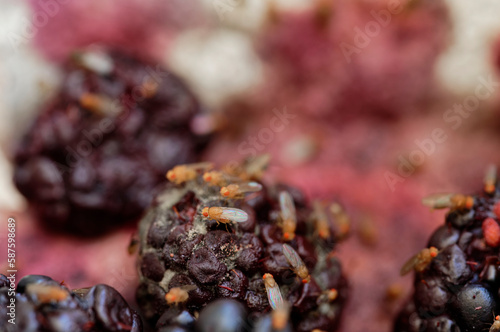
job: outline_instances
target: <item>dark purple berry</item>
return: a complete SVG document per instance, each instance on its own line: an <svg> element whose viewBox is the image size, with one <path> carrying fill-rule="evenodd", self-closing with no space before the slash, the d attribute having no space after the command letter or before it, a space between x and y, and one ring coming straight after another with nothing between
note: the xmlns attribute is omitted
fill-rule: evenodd
<svg viewBox="0 0 500 332"><path fill-rule="evenodd" d="M6 317L8 317L7 304L11 302L12 297L8 290L8 286L0 286L0 299L2 319L0 319L0 330L8 332L21 331L44 331L49 332L82 331L111 332L120 331L139 332L143 331L142 322L138 314L132 310L120 294L112 287L105 285L97 285L91 288L72 291L49 277L37 275L30 275L22 278L19 282L14 295L16 307L15 314L15 325L8 323ZM2 274L1 279L6 279Z"/></svg>
<svg viewBox="0 0 500 332"><path fill-rule="evenodd" d="M173 306L194 316L201 311L195 331L223 331L229 325L231 331L252 331L257 321L272 310L262 278L265 273L271 273L280 287L283 298L291 305L290 329L294 331L307 331L309 327L332 331L337 328L347 296L347 283L338 260L332 257L326 258L333 248L322 245L318 240L313 227L307 224L312 212L300 191L284 186L265 186L257 195L259 199L251 204L241 199L225 200L220 194L220 188L205 184L200 172L199 177L175 186L169 185L157 199L140 224L141 247L140 251L141 283L137 291L138 304L150 324L162 331L167 328L189 328L170 321ZM302 259L309 270L311 280L306 285L294 272L283 253L283 238L281 213L278 195L281 189L290 191L296 200L297 220L297 230L294 239L288 243ZM246 222L227 222L203 216L205 207L225 207L242 209L249 216ZM235 303L244 310L240 313L225 313L226 307L218 304L217 299L230 299L238 302L223 302L232 308ZM333 288L339 292L337 298L331 301L325 299L325 295ZM158 265L162 261L165 268L162 276ZM233 322L226 322L226 315L233 318ZM203 313L209 311L214 317ZM173 302L172 296L180 301ZM215 317L221 321L215 322Z"/></svg>
<svg viewBox="0 0 500 332"><path fill-rule="evenodd" d="M473 200L473 205L465 207L452 207L446 217L446 222L434 232L427 245L436 247L439 251L426 268L416 274L414 284L414 294L398 316L394 328L394 332L435 332L459 332L486 331L491 327L499 311L500 297L499 289L500 283L498 269L499 260L498 235L495 231L499 218L499 211L495 208L500 200L500 192L495 191L469 197ZM495 230L489 234L489 228L483 226L485 221Z"/></svg>
<svg viewBox="0 0 500 332"><path fill-rule="evenodd" d="M15 183L42 221L53 229L75 232L86 235L98 234L129 221L136 220L150 203L169 168L179 163L193 162L205 144L207 138L198 136L191 131L190 126L192 119L203 110L197 100L180 79L149 62L115 52L87 51L78 54L64 65L65 77L61 89L56 97L39 115L17 149L15 157ZM96 54L108 64L104 71L85 60L90 55Z"/></svg>
<svg viewBox="0 0 500 332"><path fill-rule="evenodd" d="M478 284L469 284L459 291L456 295L454 300L451 304L450 309L451 317L458 323L461 331L482 331L486 325L493 323L493 317L492 313L498 312L496 297L498 297L498 294L494 294L489 290L483 286Z"/></svg>

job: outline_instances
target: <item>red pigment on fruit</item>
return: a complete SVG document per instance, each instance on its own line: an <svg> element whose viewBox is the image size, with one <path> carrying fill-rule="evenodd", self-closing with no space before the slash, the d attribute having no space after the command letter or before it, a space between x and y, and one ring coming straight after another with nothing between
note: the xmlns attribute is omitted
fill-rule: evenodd
<svg viewBox="0 0 500 332"><path fill-rule="evenodd" d="M493 210L494 214L498 217L496 218L500 218L500 201L496 203L495 204L493 208Z"/></svg>
<svg viewBox="0 0 500 332"><path fill-rule="evenodd" d="M484 233L484 238L488 246L493 247L497 247L500 243L500 227L496 221L494 219L490 218L486 218L483 223L482 225L483 235Z"/></svg>

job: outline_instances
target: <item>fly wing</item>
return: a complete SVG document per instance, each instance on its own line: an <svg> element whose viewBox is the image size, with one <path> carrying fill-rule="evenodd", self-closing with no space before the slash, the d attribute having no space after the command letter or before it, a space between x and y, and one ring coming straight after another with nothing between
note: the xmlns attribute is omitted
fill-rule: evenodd
<svg viewBox="0 0 500 332"><path fill-rule="evenodd" d="M222 213L220 217L222 219L226 219L235 222L246 222L248 219L248 215L245 211L235 208L226 208L224 207L220 209L222 209Z"/></svg>
<svg viewBox="0 0 500 332"><path fill-rule="evenodd" d="M84 297L87 293L88 294L91 288L89 287L86 288L74 289L71 291L80 297Z"/></svg>
<svg viewBox="0 0 500 332"><path fill-rule="evenodd" d="M486 171L485 176L483 181L484 181L485 186L494 186L496 182L497 176L497 167L494 165L489 165Z"/></svg>
<svg viewBox="0 0 500 332"><path fill-rule="evenodd" d="M196 163L186 164L187 167L190 168L198 170L207 170L213 168L213 163L209 162L199 162L201 163Z"/></svg>
<svg viewBox="0 0 500 332"><path fill-rule="evenodd" d="M326 214L324 210L324 208L320 201L316 200L313 203L314 218L317 219L326 219Z"/></svg>
<svg viewBox="0 0 500 332"><path fill-rule="evenodd" d="M304 265L303 261L302 260L296 251L290 246L286 244L283 244L283 253L288 262L291 266L294 269L299 267L300 266Z"/></svg>
<svg viewBox="0 0 500 332"><path fill-rule="evenodd" d="M402 276L407 274L414 269L414 268L418 262L418 257L419 253L417 253L406 262L403 266L400 271L400 275Z"/></svg>
<svg viewBox="0 0 500 332"><path fill-rule="evenodd" d="M184 285L179 287L180 289L188 292L194 290L198 288L196 285Z"/></svg>
<svg viewBox="0 0 500 332"><path fill-rule="evenodd" d="M270 287L266 286L266 290L268 298L269 303L273 309L274 310L278 309L276 308L281 308L284 304L283 297L282 299L281 292L277 283L274 287Z"/></svg>
<svg viewBox="0 0 500 332"><path fill-rule="evenodd" d="M279 195L280 209L281 209L282 217L285 220L290 220L294 222L296 222L296 212L294 203L293 199L289 193L285 191L281 191Z"/></svg>
<svg viewBox="0 0 500 332"><path fill-rule="evenodd" d="M256 192L262 190L262 185L256 182L246 182L248 183L244 183L238 184L239 188L242 192Z"/></svg>
<svg viewBox="0 0 500 332"><path fill-rule="evenodd" d="M435 209L439 209L446 208L451 206L451 198L454 194L433 194L422 199L422 204L431 208Z"/></svg>
<svg viewBox="0 0 500 332"><path fill-rule="evenodd" d="M264 170L267 168L271 159L271 155L269 154L262 154L264 155L260 155L253 158L249 158L244 162L244 166L246 170L249 174L254 174Z"/></svg>

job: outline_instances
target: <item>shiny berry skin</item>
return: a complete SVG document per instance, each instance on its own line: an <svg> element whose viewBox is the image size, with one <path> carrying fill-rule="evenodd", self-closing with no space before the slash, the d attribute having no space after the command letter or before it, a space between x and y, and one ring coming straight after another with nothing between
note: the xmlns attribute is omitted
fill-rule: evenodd
<svg viewBox="0 0 500 332"><path fill-rule="evenodd" d="M0 330L8 332L21 331L41 331L52 332L75 331L104 332L126 331L133 332L143 332L143 326L140 316L133 310L129 306L120 294L112 287L100 284L90 288L71 291L65 286L49 277L38 275L29 275L19 280L13 298L10 293L9 286L0 284L0 297L1 309ZM16 309L15 314L15 325L7 322L8 312L7 304L11 302L15 298ZM0 280L4 280L6 276L0 275Z"/></svg>

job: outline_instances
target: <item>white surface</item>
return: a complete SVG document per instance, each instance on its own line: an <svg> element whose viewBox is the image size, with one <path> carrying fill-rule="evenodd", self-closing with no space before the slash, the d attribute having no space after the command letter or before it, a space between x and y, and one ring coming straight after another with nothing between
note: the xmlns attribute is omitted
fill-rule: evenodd
<svg viewBox="0 0 500 332"><path fill-rule="evenodd" d="M9 160L8 155L12 148L11 144L25 131L39 107L51 94L60 78L56 70L40 57L29 45L30 38L26 38L26 28L31 14L27 6L21 1L0 0L0 133L0 209L14 210L22 207L24 200L14 187L12 181L12 165ZM16 44L13 40L23 40Z"/></svg>
<svg viewBox="0 0 500 332"><path fill-rule="evenodd" d="M453 28L453 33L450 47L441 57L437 65L437 77L443 85L455 94L470 94L477 85L477 79L481 76L485 77L495 72L491 59L493 42L500 37L500 0L446 0L450 10Z"/></svg>
<svg viewBox="0 0 500 332"><path fill-rule="evenodd" d="M314 4L315 0L200 0L208 13L213 16L214 20L219 22L223 26L227 26L241 29L249 31L254 31L259 29L267 20L269 16L269 10L271 7L275 10L281 11L286 10L299 10L309 8Z"/></svg>
<svg viewBox="0 0 500 332"><path fill-rule="evenodd" d="M260 61L253 48L251 40L247 34L227 29L217 29L213 30L190 30L181 34L173 44L167 61L170 69L186 80L195 92L208 107L218 108L229 98L244 92L259 83L262 78L262 70Z"/></svg>

